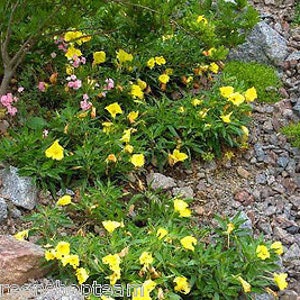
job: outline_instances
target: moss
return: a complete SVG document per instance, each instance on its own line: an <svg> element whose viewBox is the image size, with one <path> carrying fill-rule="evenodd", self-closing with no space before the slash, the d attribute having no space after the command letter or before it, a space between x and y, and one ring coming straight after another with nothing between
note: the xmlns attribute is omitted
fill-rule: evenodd
<svg viewBox="0 0 300 300"><path fill-rule="evenodd" d="M228 84L233 84L229 81L236 81L241 84L243 84L248 88L253 86L256 88L258 96L258 100L262 102L270 102L274 103L280 100L281 96L279 92L279 88L283 85L277 74L276 69L270 66L265 65L257 63L248 63L236 61L229 61L225 66L223 71L223 75L222 82Z"/></svg>
<svg viewBox="0 0 300 300"><path fill-rule="evenodd" d="M300 148L300 122L293 124L291 124L282 128L282 133L286 135L289 139L291 143L294 147L296 147Z"/></svg>

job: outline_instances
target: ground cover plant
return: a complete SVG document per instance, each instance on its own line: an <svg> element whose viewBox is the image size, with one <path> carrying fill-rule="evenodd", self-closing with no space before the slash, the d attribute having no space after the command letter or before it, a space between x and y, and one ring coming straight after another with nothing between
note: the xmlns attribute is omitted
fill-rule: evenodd
<svg viewBox="0 0 300 300"><path fill-rule="evenodd" d="M251 292L262 292L267 288L283 290L287 286L286 275L278 271L278 260L283 251L280 243L264 242L263 237L253 238L242 225L244 221L238 215L232 219L216 217L216 229L199 226L187 201L148 191L143 188L143 176L149 168L163 170L177 166L187 167L192 158L212 159L222 157L224 151L246 147L252 102L260 96L254 81L241 80L222 76L226 56L230 47L242 42L246 34L258 20L256 11L244 1L189 1L188 5L180 1L100 1L96 4L87 2L87 15L81 1L75 2L68 15L75 9L80 18L69 19L65 31L63 20L71 3L56 1L55 6L62 5L63 9L49 28L35 23L30 5L27 12L19 11L25 1L10 1L2 8L6 14L1 42L4 81L7 75L7 63L14 52L30 38L29 51L22 52L20 61L11 71L19 70L11 85L2 87L2 115L15 125L0 140L0 159L19 168L19 174L30 176L40 188L51 191L56 203L39 209L29 219L32 223L31 230L18 233L16 237L21 239L34 234L46 250L45 259L53 268L53 275L70 283L107 282L114 286L118 284L142 284L143 290L127 296L134 299L232 299L244 294L249 298ZM77 192L73 197L67 194L57 199L57 190L71 188ZM23 21L21 35L15 35L14 16ZM134 175L139 193L130 190L129 178ZM50 2L35 3L44 13Z"/></svg>

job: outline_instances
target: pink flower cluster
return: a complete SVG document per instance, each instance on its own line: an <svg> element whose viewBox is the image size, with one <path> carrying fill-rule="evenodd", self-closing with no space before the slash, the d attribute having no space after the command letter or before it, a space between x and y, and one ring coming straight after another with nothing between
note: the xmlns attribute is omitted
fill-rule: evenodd
<svg viewBox="0 0 300 300"><path fill-rule="evenodd" d="M58 46L58 49L64 51L62 52L67 52L67 43L65 43L63 37L58 37L60 38L55 39L55 44L59 45Z"/></svg>
<svg viewBox="0 0 300 300"><path fill-rule="evenodd" d="M82 56L80 59L76 54L75 56L74 54L73 59L71 62L74 68L78 68L81 64L86 64L86 58Z"/></svg>
<svg viewBox="0 0 300 300"><path fill-rule="evenodd" d="M102 92L102 96L105 97L107 93L107 91L108 91L114 88L114 80L110 78L108 78L105 80L106 84L103 88L104 92Z"/></svg>
<svg viewBox="0 0 300 300"><path fill-rule="evenodd" d="M82 81L78 79L77 79L76 75L71 75L66 78L68 82L69 81L67 85L69 88L73 88L74 90L78 90L82 85Z"/></svg>
<svg viewBox="0 0 300 300"><path fill-rule="evenodd" d="M1 104L5 107L7 108L7 112L12 116L14 116L17 112L17 108L13 106L12 105L13 102L17 102L18 100L18 98L14 96L10 93L5 94L7 95L2 95L0 99Z"/></svg>
<svg viewBox="0 0 300 300"><path fill-rule="evenodd" d="M83 101L80 102L81 109L85 111L90 109L92 107L92 103L88 101L89 97L87 94L84 94L83 97Z"/></svg>

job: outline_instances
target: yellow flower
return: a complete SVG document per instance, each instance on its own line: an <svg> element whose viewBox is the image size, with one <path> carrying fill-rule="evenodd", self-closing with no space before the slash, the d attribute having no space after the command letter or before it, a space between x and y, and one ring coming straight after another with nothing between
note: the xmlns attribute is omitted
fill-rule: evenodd
<svg viewBox="0 0 300 300"><path fill-rule="evenodd" d="M170 78L169 75L165 74L163 74L159 76L158 79L161 83L166 84L168 81L169 83Z"/></svg>
<svg viewBox="0 0 300 300"><path fill-rule="evenodd" d="M162 65L166 64L166 61L164 57L162 56L156 56L155 59L155 63L158 65Z"/></svg>
<svg viewBox="0 0 300 300"><path fill-rule="evenodd" d="M137 111L131 111L127 116L127 118L131 124L134 123L139 114L139 112Z"/></svg>
<svg viewBox="0 0 300 300"><path fill-rule="evenodd" d="M174 149L172 154L169 154L168 157L169 164L172 166L178 162L182 162L188 158L188 155L176 149Z"/></svg>
<svg viewBox="0 0 300 300"><path fill-rule="evenodd" d="M111 131L113 124L112 122L103 122L102 124L103 128L102 131L107 134Z"/></svg>
<svg viewBox="0 0 300 300"><path fill-rule="evenodd" d="M132 145L128 144L124 147L124 151L127 153L132 154L133 150L134 152L134 147Z"/></svg>
<svg viewBox="0 0 300 300"><path fill-rule="evenodd" d="M71 199L72 199L70 195L65 195L61 197L61 199L60 197L56 203L56 205L61 206L65 206L71 203Z"/></svg>
<svg viewBox="0 0 300 300"><path fill-rule="evenodd" d="M255 88L253 87L251 88L247 90L246 90L245 94L245 98L247 102L251 102L255 100L257 97L257 93Z"/></svg>
<svg viewBox="0 0 300 300"><path fill-rule="evenodd" d="M207 55L210 56L214 53L213 52L217 51L215 50L217 49L213 47L211 48L207 51Z"/></svg>
<svg viewBox="0 0 300 300"><path fill-rule="evenodd" d="M151 263L152 265L152 263L154 259L151 253L149 252L144 252L140 255L139 260L140 264L147 266L149 266Z"/></svg>
<svg viewBox="0 0 300 300"><path fill-rule="evenodd" d="M208 22L206 18L202 15L199 15L197 19L197 23L201 23L202 21L206 26L208 23Z"/></svg>
<svg viewBox="0 0 300 300"><path fill-rule="evenodd" d="M119 269L118 271L114 272L110 275L107 277L105 278L108 278L110 281L110 285L113 286L116 284L117 280L121 278L121 273Z"/></svg>
<svg viewBox="0 0 300 300"><path fill-rule="evenodd" d="M89 276L87 272L84 268L79 268L75 271L77 272L75 273L79 284L81 285L83 283L87 280Z"/></svg>
<svg viewBox="0 0 300 300"><path fill-rule="evenodd" d="M46 149L45 154L47 158L52 158L54 160L62 160L64 157L64 148L59 144L59 140L56 140L50 147Z"/></svg>
<svg viewBox="0 0 300 300"><path fill-rule="evenodd" d="M191 236L187 236L183 238L180 241L181 245L186 249L189 250L194 251L194 245L197 245L197 239L195 237Z"/></svg>
<svg viewBox="0 0 300 300"><path fill-rule="evenodd" d="M117 58L120 64L127 62L127 61L130 62L133 60L133 55L126 52L122 49L118 49L120 50L117 53Z"/></svg>
<svg viewBox="0 0 300 300"><path fill-rule="evenodd" d="M65 52L65 56L70 60L73 59L74 56L80 57L82 55L82 51L81 53L80 49L76 49L72 44L68 49L66 53Z"/></svg>
<svg viewBox="0 0 300 300"><path fill-rule="evenodd" d="M235 228L234 224L233 223L229 223L227 224L227 228L226 232L227 234L231 234L231 233Z"/></svg>
<svg viewBox="0 0 300 300"><path fill-rule="evenodd" d="M244 135L248 137L249 135L249 129L246 127L245 126L241 126L241 130L243 131Z"/></svg>
<svg viewBox="0 0 300 300"><path fill-rule="evenodd" d="M227 98L234 92L234 88L231 86L224 86L219 88L220 93L223 97Z"/></svg>
<svg viewBox="0 0 300 300"><path fill-rule="evenodd" d="M145 162L145 159L143 154L133 154L130 159L130 162L136 167L140 167L144 166Z"/></svg>
<svg viewBox="0 0 300 300"><path fill-rule="evenodd" d="M194 98L191 102L193 106L197 106L201 104L203 101L204 100L195 99Z"/></svg>
<svg viewBox="0 0 300 300"><path fill-rule="evenodd" d="M286 281L286 279L288 275L285 273L281 273L279 274L275 273L274 276L274 280L280 290L283 290L287 288L288 284Z"/></svg>
<svg viewBox="0 0 300 300"><path fill-rule="evenodd" d="M202 110L198 112L199 117L202 119L204 119L207 115L207 114L210 109L205 108L203 109Z"/></svg>
<svg viewBox="0 0 300 300"><path fill-rule="evenodd" d="M241 284L243 288L245 293L251 292L251 285L240 276L237 278L238 280Z"/></svg>
<svg viewBox="0 0 300 300"><path fill-rule="evenodd" d="M157 235L158 239L162 239L168 234L168 230L167 230L163 228L159 228L157 231L156 237Z"/></svg>
<svg viewBox="0 0 300 300"><path fill-rule="evenodd" d="M209 65L209 70L214 73L217 74L219 70L219 66L215 63L214 62Z"/></svg>
<svg viewBox="0 0 300 300"><path fill-rule="evenodd" d="M120 140L121 141L125 143L129 143L130 142L131 134L131 133L133 129L131 128L129 129L127 129L123 131L123 135Z"/></svg>
<svg viewBox="0 0 300 300"><path fill-rule="evenodd" d="M68 264L69 264L76 270L80 263L79 258L79 256L77 255L67 255L63 257L62 257L61 261L64 267L65 266Z"/></svg>
<svg viewBox="0 0 300 300"><path fill-rule="evenodd" d="M110 297L108 297L104 295L103 296L102 295L100 299L103 300L116 300Z"/></svg>
<svg viewBox="0 0 300 300"><path fill-rule="evenodd" d="M56 258L58 259L62 259L62 257L70 254L70 244L67 242L59 242L55 248Z"/></svg>
<svg viewBox="0 0 300 300"><path fill-rule="evenodd" d="M97 51L99 52L94 52L93 55L93 65L95 65L103 63L106 61L106 53L103 51Z"/></svg>
<svg viewBox="0 0 300 300"><path fill-rule="evenodd" d="M15 234L14 236L17 240L22 241L26 238L28 238L29 230L24 230L22 231L21 231Z"/></svg>
<svg viewBox="0 0 300 300"><path fill-rule="evenodd" d="M147 61L147 66L151 69L153 69L155 65L155 60L153 57L151 58Z"/></svg>
<svg viewBox="0 0 300 300"><path fill-rule="evenodd" d="M147 86L147 83L144 81L140 79L138 79L137 82L139 87L143 90L145 90Z"/></svg>
<svg viewBox="0 0 300 300"><path fill-rule="evenodd" d="M135 84L132 84L131 87L131 91L130 93L133 97L134 98L144 99L144 94L140 86Z"/></svg>
<svg viewBox="0 0 300 300"><path fill-rule="evenodd" d="M258 257L263 260L264 260L270 257L270 254L266 246L262 245L258 245L256 249L256 253L257 257Z"/></svg>
<svg viewBox="0 0 300 300"><path fill-rule="evenodd" d="M152 297L151 299L150 294L149 292L145 292L144 287L140 287L138 288L134 288L132 295L132 300L152 300Z"/></svg>
<svg viewBox="0 0 300 300"><path fill-rule="evenodd" d="M271 248L272 249L274 250L276 254L281 255L283 254L283 247L281 242L279 241L272 243Z"/></svg>
<svg viewBox="0 0 300 300"><path fill-rule="evenodd" d="M174 290L182 293L185 294L185 295L189 293L191 288L190 287L186 277L182 276L178 277L177 277L172 281L177 284L176 285L174 288Z"/></svg>
<svg viewBox="0 0 300 300"><path fill-rule="evenodd" d="M120 106L117 102L115 102L105 107L106 110L110 113L113 118L115 118L117 114L122 114L123 112Z"/></svg>
<svg viewBox="0 0 300 300"><path fill-rule="evenodd" d="M231 122L230 118L233 112L228 113L230 114L225 115L221 115L220 117L224 123L230 123Z"/></svg>
<svg viewBox="0 0 300 300"><path fill-rule="evenodd" d="M68 75L72 75L74 72L74 67L73 67L70 65L66 65L66 74Z"/></svg>
<svg viewBox="0 0 300 300"><path fill-rule="evenodd" d="M239 106L241 104L245 101L245 97L239 93L237 92L233 93L228 96L228 101L232 102L235 106Z"/></svg>
<svg viewBox="0 0 300 300"><path fill-rule="evenodd" d="M113 154L109 154L107 158L106 157L106 162L111 162L116 163L117 161L117 157Z"/></svg>
<svg viewBox="0 0 300 300"><path fill-rule="evenodd" d="M121 260L118 254L113 254L115 255L109 254L102 258L102 262L105 264L108 264L110 269L114 272L119 272L120 270L120 266Z"/></svg>
<svg viewBox="0 0 300 300"><path fill-rule="evenodd" d="M115 221L107 220L102 222L103 227L110 233L112 233L116 228L123 227L123 224L122 223Z"/></svg>
<svg viewBox="0 0 300 300"><path fill-rule="evenodd" d="M75 40L75 42L79 42L80 44L79 40L80 40L79 38L83 35L82 32L78 31L70 31L65 33L64 38L65 42L71 42Z"/></svg>
<svg viewBox="0 0 300 300"><path fill-rule="evenodd" d="M185 109L182 105L181 108L180 106L178 110L179 112L180 113L184 113L185 111Z"/></svg>
<svg viewBox="0 0 300 300"><path fill-rule="evenodd" d="M52 250L49 250L45 251L45 257L46 261L54 260L56 257L56 252L53 248Z"/></svg>
<svg viewBox="0 0 300 300"><path fill-rule="evenodd" d="M191 211L188 207L188 204L184 201L180 199L176 199L173 201L174 205L174 210L180 213L180 217L190 217L191 215Z"/></svg>

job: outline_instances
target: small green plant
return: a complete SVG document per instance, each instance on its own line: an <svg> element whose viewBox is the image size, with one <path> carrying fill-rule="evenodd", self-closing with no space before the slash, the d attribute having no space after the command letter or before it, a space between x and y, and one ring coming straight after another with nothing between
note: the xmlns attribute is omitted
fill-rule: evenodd
<svg viewBox="0 0 300 300"><path fill-rule="evenodd" d="M234 218L216 217L214 228L195 226L197 220L192 217L193 213L189 206L189 202L178 198L172 199L161 193L147 191L133 195L129 193L124 193L112 184L106 186L98 182L94 189L88 191L73 203L71 196L66 195L60 198L52 209L54 213L50 213L44 208L29 218L34 229L29 229L29 235L37 234L40 238L39 243L46 246L45 260L52 265L53 275L70 283L108 283L118 289L119 285L134 284L143 286L145 297L125 295L123 299L236 299L243 294L249 299L252 292L263 293L265 288L269 287L282 289L286 287L286 274L273 273L279 268L278 263L283 250L280 242L271 243L263 240L262 236L255 239L243 225L244 221L238 214ZM40 220L45 220L52 226L47 230ZM73 222L61 222L65 217ZM114 296L109 291L107 296Z"/></svg>
<svg viewBox="0 0 300 300"><path fill-rule="evenodd" d="M296 147L300 148L300 122L297 123L288 125L283 128L282 129L282 133L286 135L290 140L291 144Z"/></svg>
<svg viewBox="0 0 300 300"><path fill-rule="evenodd" d="M295 6L294 15L292 23L292 25L297 26L299 26L300 24L300 3L298 2Z"/></svg>
<svg viewBox="0 0 300 300"><path fill-rule="evenodd" d="M263 102L267 102L271 103L276 102L280 100L280 95L278 90L282 85L281 81L276 73L276 71L273 67L257 63L250 63L235 61L228 61L225 65L223 72L223 76L222 80L225 82L232 83L235 79L240 84L246 84L246 86L254 86L257 90L258 95L258 99Z"/></svg>

